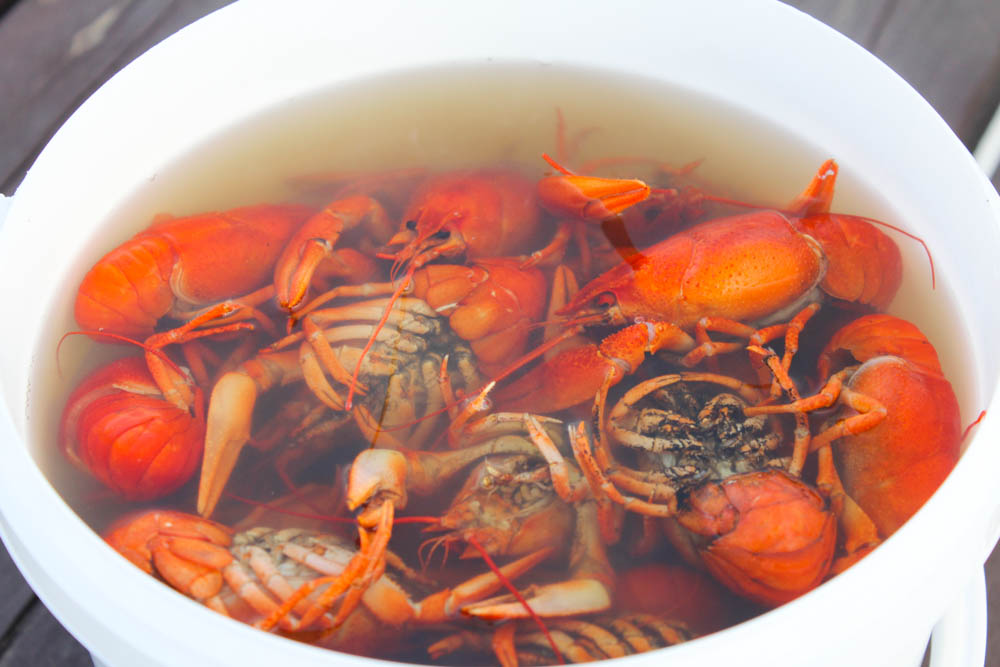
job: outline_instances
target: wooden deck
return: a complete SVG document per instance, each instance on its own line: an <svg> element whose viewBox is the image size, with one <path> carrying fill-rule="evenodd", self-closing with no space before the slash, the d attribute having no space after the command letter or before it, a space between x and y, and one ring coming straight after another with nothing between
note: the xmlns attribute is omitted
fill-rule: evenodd
<svg viewBox="0 0 1000 667"><path fill-rule="evenodd" d="M36 155L67 116L101 84L142 52L192 21L224 5L229 0L0 0L0 167L0 193L12 194ZM1000 0L795 0L790 3L839 30L885 61L928 99L970 150L977 146L1000 100ZM4 551L0 550L0 667L28 665L91 665L87 650L67 633L33 594ZM1000 667L1000 549L987 564L991 617L987 666ZM836 104L837 91L830 90L831 103ZM1000 183L999 174L992 174L994 184Z"/></svg>

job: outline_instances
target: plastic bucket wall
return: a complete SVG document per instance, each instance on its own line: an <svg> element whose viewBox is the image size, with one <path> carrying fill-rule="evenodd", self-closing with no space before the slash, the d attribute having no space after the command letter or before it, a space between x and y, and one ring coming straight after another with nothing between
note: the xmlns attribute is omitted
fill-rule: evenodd
<svg viewBox="0 0 1000 667"><path fill-rule="evenodd" d="M915 91L862 48L801 13L777 3L736 1L708 3L495 3L405 2L339 3L303 0L286 3L245 0L210 16L165 41L115 76L79 109L47 146L15 195L0 241L0 300L8 326L0 346L0 374L5 408L0 416L0 533L26 578L61 622L107 665L224 664L374 664L284 640L232 622L167 589L116 556L63 502L34 463L27 442L31 379L46 315L77 253L120 201L189 149L240 120L332 84L396 70L449 63L534 62L626 72L668 81L757 112L822 146L838 146L838 158L880 189L932 249L938 270L949 275L969 339L976 395L988 412L952 475L913 520L859 565L801 599L740 626L669 650L670 665L739 664L744 667L769 665L918 664L929 631L980 568L998 538L1000 500L991 475L1000 468L995 397L998 369L993 347L1000 331L1000 313L984 295L1000 281L1000 202L990 184L943 121ZM653 653L622 660L635 664L657 664L666 657Z"/></svg>

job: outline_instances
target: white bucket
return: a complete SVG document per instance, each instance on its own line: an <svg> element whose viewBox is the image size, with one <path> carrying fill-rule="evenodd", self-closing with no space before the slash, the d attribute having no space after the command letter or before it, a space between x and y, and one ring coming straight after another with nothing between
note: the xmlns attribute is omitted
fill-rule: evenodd
<svg viewBox="0 0 1000 667"><path fill-rule="evenodd" d="M928 104L895 74L856 44L797 11L775 2L546 2L515 0L500 3L247 1L225 8L168 39L115 76L78 110L43 151L15 195L0 240L0 301L6 314L0 365L5 410L0 411L0 528L5 544L34 590L65 626L107 666L275 664L373 664L371 660L332 653L260 632L222 617L167 588L115 555L64 503L35 463L36 454L54 443L26 443L32 416L31 378L44 354L38 342L53 324L45 320L85 247L96 248L95 231L119 203L187 150L251 115L336 83L403 69L448 63L535 62L627 72L676 84L760 114L830 150L862 180L877 184L915 233L927 240L939 272L950 280L972 367L966 423L982 408L988 411L951 476L914 518L861 563L808 595L751 621L669 650L670 665L918 665L932 627L943 617L934 664L982 664L985 627L981 567L998 538L1000 498L994 476L999 468L996 343L1000 321L991 290L1000 284L1000 200L967 151ZM626 659L632 664L660 664L668 655L653 653Z"/></svg>

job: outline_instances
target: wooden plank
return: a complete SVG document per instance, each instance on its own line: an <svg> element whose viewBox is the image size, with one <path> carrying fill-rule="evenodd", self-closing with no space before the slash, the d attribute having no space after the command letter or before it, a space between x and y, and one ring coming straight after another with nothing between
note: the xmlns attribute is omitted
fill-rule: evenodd
<svg viewBox="0 0 1000 667"><path fill-rule="evenodd" d="M8 553L0 546L0 590L2 594L0 598L0 637L4 635L4 630L14 624L34 598L34 594L16 568Z"/></svg>
<svg viewBox="0 0 1000 667"><path fill-rule="evenodd" d="M137 55L187 23L232 0L102 0L23 0L5 14L0 25L0 116L6 120L0 128L0 192L11 194L45 142L86 97Z"/></svg>
<svg viewBox="0 0 1000 667"><path fill-rule="evenodd" d="M989 0L903 0L897 3L876 42L873 51L919 91L942 116L966 145L973 148L1000 100L1000 2Z"/></svg>
<svg viewBox="0 0 1000 667"><path fill-rule="evenodd" d="M986 564L988 617L987 652L985 667L1000 667L1000 545L992 553Z"/></svg>
<svg viewBox="0 0 1000 667"><path fill-rule="evenodd" d="M3 15L16 4L17 4L18 0L0 0L0 19L2 19Z"/></svg>
<svg viewBox="0 0 1000 667"><path fill-rule="evenodd" d="M165 9L156 22L127 49L121 55L112 67L112 71L118 71L153 46L193 22L226 5L231 4L235 0L175 0Z"/></svg>
<svg viewBox="0 0 1000 667"><path fill-rule="evenodd" d="M8 183L21 180L17 173L24 171L40 147L65 119L105 78L105 72L136 34L148 27L163 10L163 6L148 0L90 0L83 2L68 0L26 0L10 10L0 25L0 83L0 114L6 121L0 131L0 182L5 184L4 191L9 193Z"/></svg>
<svg viewBox="0 0 1000 667"><path fill-rule="evenodd" d="M873 47L881 31L895 4L895 0L783 0L788 4L806 13L833 28L869 50Z"/></svg>
<svg viewBox="0 0 1000 667"><path fill-rule="evenodd" d="M93 662L88 651L71 636L46 609L41 603L36 603L7 638L9 644L0 657L0 667L22 667L27 664L36 667L93 667Z"/></svg>
<svg viewBox="0 0 1000 667"><path fill-rule="evenodd" d="M835 2L820 0L789 0L790 4L839 30L869 50L891 67L924 96L968 147L974 146L1000 101L1000 4L995 0L883 0L869 3L864 0L839 0Z"/></svg>

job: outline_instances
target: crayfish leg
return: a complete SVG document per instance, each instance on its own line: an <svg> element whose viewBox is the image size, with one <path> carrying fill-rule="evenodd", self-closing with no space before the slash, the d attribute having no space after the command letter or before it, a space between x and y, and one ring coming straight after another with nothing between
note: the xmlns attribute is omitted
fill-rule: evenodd
<svg viewBox="0 0 1000 667"><path fill-rule="evenodd" d="M374 227L387 226L388 216L379 202L365 195L358 195L333 202L308 220L298 229L286 245L275 266L274 281L277 299L282 308L291 311L301 304L312 281L313 275L322 260L333 256L337 242L344 231L351 229L370 219Z"/></svg>
<svg viewBox="0 0 1000 667"><path fill-rule="evenodd" d="M445 590L431 595L421 601L417 605L419 620L426 622L441 622L453 617L460 609L462 613L467 613L487 596L492 594L510 582L531 570L550 556L556 550L552 547L544 547L498 568L494 571L487 572L476 576L456 586L450 590ZM528 615L521 602L516 602L522 616Z"/></svg>
<svg viewBox="0 0 1000 667"><path fill-rule="evenodd" d="M830 574L838 574L848 568L881 543L877 528L872 520L867 514L846 492L834 465L831 446L827 444L818 450L818 468L816 482L817 488L830 498L831 507L838 519L839 527L839 538L843 543L844 555L835 559L831 568Z"/></svg>
<svg viewBox="0 0 1000 667"><path fill-rule="evenodd" d="M586 614L605 610L611 606L611 599L605 585L595 579L574 579L537 587L526 597L527 604L534 613L541 617L557 617L574 614ZM530 616L524 604L510 595L503 595L496 598L485 600L462 608L463 613L481 618L496 620L515 618L529 618Z"/></svg>
<svg viewBox="0 0 1000 667"><path fill-rule="evenodd" d="M374 536L370 537L364 528L359 527L362 546L339 575L330 577L321 577L304 584L283 602L284 603L258 625L260 629L269 630L279 623L307 597L324 585L330 584L310 606L299 622L299 629L308 628L323 616L340 596L345 595L340 608L332 623L333 627L338 627L357 606L368 587L383 573L385 565L385 553L391 532L394 507L390 501L381 506Z"/></svg>

